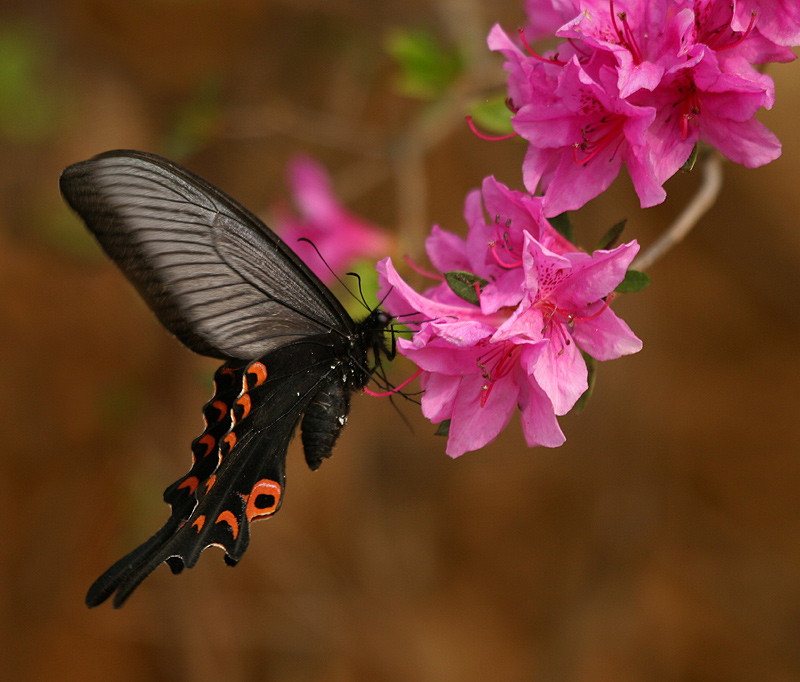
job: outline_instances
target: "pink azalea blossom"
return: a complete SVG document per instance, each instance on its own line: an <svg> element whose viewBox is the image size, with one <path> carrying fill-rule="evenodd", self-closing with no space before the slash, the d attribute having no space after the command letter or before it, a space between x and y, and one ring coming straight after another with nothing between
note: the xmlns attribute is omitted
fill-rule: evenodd
<svg viewBox="0 0 800 682"><path fill-rule="evenodd" d="M683 165L697 141L706 141L732 160L752 168L773 161L780 153L780 143L753 115L761 108L770 108L775 100L772 79L753 68L753 64L794 59L791 51L758 30L761 21L765 27L779 14L790 26L800 13L787 11L780 2L769 10L761 2L731 4L730 0L672 0L654 3L642 0L566 0L548 4L543 0L531 3L539 12L540 26L551 26L571 16L555 33L568 40L548 56L540 56L525 43L524 51L496 25L488 35L488 47L505 55L513 129L529 143L523 167L523 179L530 192L543 192L545 216L579 208L606 189L625 165L644 208L664 201L663 183ZM757 11L742 25L743 4Z"/></svg>
<svg viewBox="0 0 800 682"><path fill-rule="evenodd" d="M568 412L586 388L586 367L579 348L598 360L611 360L641 350L641 342L630 329L610 308L608 297L622 280L639 247L635 241L610 250L597 250L592 255L576 251L560 255L550 251L530 236L526 236L523 270L525 274L525 298L496 336L497 340L529 330L539 330L548 343L532 369L537 381L551 400L558 415Z"/></svg>
<svg viewBox="0 0 800 682"><path fill-rule="evenodd" d="M530 143L523 166L523 177L526 188L533 193L540 187L544 192L544 211L547 216L555 216L565 211L579 208L609 187L625 162L643 206L651 206L664 201L665 193L657 178L645 133L655 119L656 109L634 105L620 97L612 59L597 51L588 63L582 64L575 55L565 65L549 64L528 56L515 46L498 25L489 32L489 48L501 51L509 59L509 90L529 99L513 100L516 113L511 120L515 131Z"/></svg>
<svg viewBox="0 0 800 682"><path fill-rule="evenodd" d="M398 351L422 368L422 413L434 423L451 420L446 452L453 457L484 446L500 434L518 407L527 444L556 447L565 441L556 417L569 411L587 387L587 369L579 348L602 361L638 351L642 343L609 307L610 295L622 279L639 246L633 243L590 255L578 251L553 230L542 214L541 199L514 192L492 178L485 179L482 192L468 195L464 214L470 227L466 241L437 227L425 245L432 265L443 272L466 271L487 281L474 303L464 299L444 281L420 294L399 276L390 258L382 260L377 267L387 310L396 315L417 314L418 323L402 318L415 332L411 339L398 339ZM483 207L494 218L486 219Z"/></svg>
<svg viewBox="0 0 800 682"><path fill-rule="evenodd" d="M576 248L556 231L545 218L543 198L510 189L490 176L484 179L481 191L475 190L468 195L465 204L465 218L469 228L467 239L460 251L454 248L448 251L440 248L434 241L442 231L434 232L427 245L434 267L443 272L462 269L488 280L480 298L481 311L485 314L491 314L503 307L517 305L520 300L520 289L522 285L521 258L525 234L531 234L557 253L572 251ZM440 253L463 253L468 260L464 267L447 267L447 263L440 260Z"/></svg>
<svg viewBox="0 0 800 682"><path fill-rule="evenodd" d="M530 369L547 344L544 339L535 340L519 335L498 342L492 339L505 320L505 315L484 316L478 306L441 302L443 285L425 295L419 294L404 282L388 257L378 263L379 282L386 291L391 290L383 305L393 314L411 308L430 321L422 322L412 339L398 339L397 350L423 370L420 381L424 392L421 401L423 414L434 423L451 420L446 451L452 458L480 448L492 441L509 422L518 405L522 411L523 429L528 444L556 447L564 441L552 404L538 384Z"/></svg>
<svg viewBox="0 0 800 682"><path fill-rule="evenodd" d="M761 166L777 158L781 152L780 142L754 115L762 107L769 108L774 98L772 81L768 76L759 73L742 60L728 59L722 68L718 54L699 44L689 52L693 56L684 67L674 69L664 78L656 91L648 95L648 100L658 111L656 121L646 133L658 179L663 182L670 177L682 166L695 144L700 140L707 142L731 160L750 168Z"/></svg>
<svg viewBox="0 0 800 682"><path fill-rule="evenodd" d="M646 133L655 119L656 111L653 106L639 106L619 96L616 72L600 58L583 66L575 56L562 68L553 90L555 101L535 99L522 105L512 121L515 131L530 143L523 166L523 179L529 191L534 192L540 185L544 192L544 210L547 217L578 208L607 189L625 163L643 207L656 205L664 200L665 193L656 175Z"/></svg>
<svg viewBox="0 0 800 682"><path fill-rule="evenodd" d="M289 165L289 184L300 216L294 216L284 209L276 209L276 231L291 248L298 254L323 282L329 284L335 279L334 273L342 274L360 258L377 258L386 254L391 249L391 239L382 229L353 214L341 205L333 191L330 178L324 168L314 160L306 157L297 157ZM297 241L302 238L310 240L316 248L304 241Z"/></svg>

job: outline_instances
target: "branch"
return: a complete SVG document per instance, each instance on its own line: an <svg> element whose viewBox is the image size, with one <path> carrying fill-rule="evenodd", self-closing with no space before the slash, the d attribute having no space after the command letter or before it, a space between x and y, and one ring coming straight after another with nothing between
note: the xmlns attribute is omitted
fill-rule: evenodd
<svg viewBox="0 0 800 682"><path fill-rule="evenodd" d="M722 185L722 157L713 150L707 157L703 165L703 181L695 196L669 228L643 253L630 265L631 269L645 271L670 250L682 241L706 212L713 206L720 192Z"/></svg>

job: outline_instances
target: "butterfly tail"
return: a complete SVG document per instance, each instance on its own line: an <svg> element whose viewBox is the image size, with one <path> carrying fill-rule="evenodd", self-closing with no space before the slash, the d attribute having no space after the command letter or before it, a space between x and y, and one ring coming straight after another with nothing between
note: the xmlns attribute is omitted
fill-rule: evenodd
<svg viewBox="0 0 800 682"><path fill-rule="evenodd" d="M115 592L114 607L118 609L130 594L164 559L160 558L154 563L155 557L160 557L163 548L184 522L178 516L171 516L162 528L149 539L116 562L93 583L87 592L86 605L92 608L104 602ZM180 572L175 568L170 564L174 572Z"/></svg>

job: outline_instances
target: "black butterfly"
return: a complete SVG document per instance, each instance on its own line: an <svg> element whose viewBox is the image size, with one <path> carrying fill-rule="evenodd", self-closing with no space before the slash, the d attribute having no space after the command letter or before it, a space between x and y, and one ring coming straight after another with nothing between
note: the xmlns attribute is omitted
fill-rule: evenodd
<svg viewBox="0 0 800 682"><path fill-rule="evenodd" d="M383 335L392 318L378 308L357 324L328 289L278 236L232 198L183 167L155 155L134 151L112 151L66 168L60 178L61 192L164 325L193 352L225 360L216 373L214 396L203 408L206 430L192 442L193 462L191 471L166 489L163 499L173 507L168 521L154 536L113 565L90 588L85 601L92 608L116 593L113 604L118 608L139 584L163 561L176 573L195 565L202 550L214 544L224 549L226 562L235 566L248 547L251 521L275 514L283 499L287 447L302 416L302 439L307 465L314 471L328 456L346 420L351 393L364 387L380 365L381 352L391 358Z"/></svg>

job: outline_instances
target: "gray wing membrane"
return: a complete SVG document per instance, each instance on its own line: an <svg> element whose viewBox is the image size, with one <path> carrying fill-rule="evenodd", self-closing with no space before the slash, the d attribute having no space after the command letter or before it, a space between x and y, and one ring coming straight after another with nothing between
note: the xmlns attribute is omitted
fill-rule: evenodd
<svg viewBox="0 0 800 682"><path fill-rule="evenodd" d="M336 299L309 269L271 230L227 195L187 170L162 158L140 152L110 152L66 168L60 180L62 193L165 326L192 350L212 357L249 359L260 357L294 340L327 332L348 335L354 323Z"/></svg>

